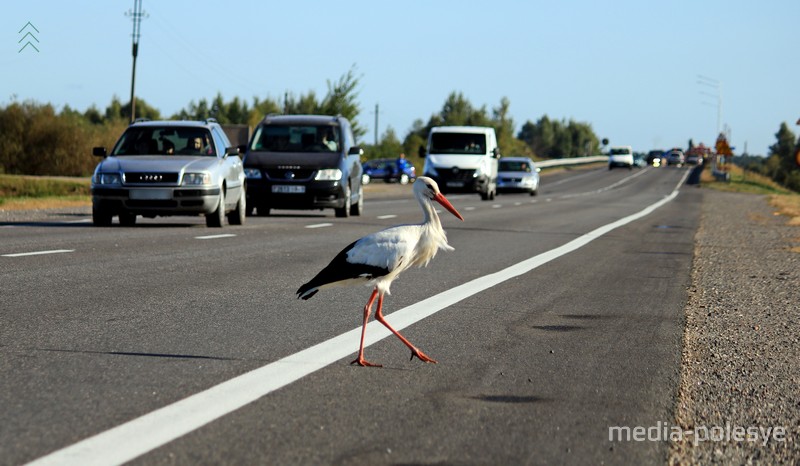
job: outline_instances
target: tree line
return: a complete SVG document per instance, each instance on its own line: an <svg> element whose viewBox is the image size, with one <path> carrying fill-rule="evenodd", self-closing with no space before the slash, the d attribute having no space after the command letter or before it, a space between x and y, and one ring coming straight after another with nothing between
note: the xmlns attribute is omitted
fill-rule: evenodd
<svg viewBox="0 0 800 466"><path fill-rule="evenodd" d="M796 137L787 123L783 122L775 135L777 142L770 147L767 158L742 156L737 158L737 163L748 170L754 171L770 178L785 187L796 192L800 192L800 138Z"/></svg>
<svg viewBox="0 0 800 466"><path fill-rule="evenodd" d="M597 154L600 150L599 140L589 124L570 120L552 120L545 115L534 122L526 121L518 132L510 113L510 101L504 97L494 108L476 107L461 92L451 92L438 112L432 114L427 120L417 119L406 134L401 136L392 128L387 128L376 144L367 144L362 139L366 132L359 120L358 90L361 77L354 66L337 80L327 81L327 93L321 97L312 91L298 95L286 93L282 99L254 97L251 102L236 97L227 101L219 94L210 100L204 98L190 103L168 119L202 120L214 117L220 124L245 124L252 128L266 115L272 113L297 114L341 114L351 121L357 139L365 150L365 158L395 158L403 151L415 165L422 166L417 152L426 142L430 127L444 125L470 125L495 127L502 154L543 158L555 158ZM82 113L66 106L58 112L50 103L22 102L12 101L0 108L0 173L38 175L89 176L98 161L91 154L94 146L111 147L130 121L131 105L113 97L111 103L102 110L93 105ZM157 108L136 98L136 117L156 120L165 118Z"/></svg>

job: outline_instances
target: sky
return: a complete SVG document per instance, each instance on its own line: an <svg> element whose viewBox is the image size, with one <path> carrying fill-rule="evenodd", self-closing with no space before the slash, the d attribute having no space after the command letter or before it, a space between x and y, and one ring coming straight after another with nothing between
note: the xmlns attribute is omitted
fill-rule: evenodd
<svg viewBox="0 0 800 466"><path fill-rule="evenodd" d="M507 97L515 130L546 115L551 119L588 123L600 139L608 138L611 145L631 145L636 152L687 146L689 141L713 145L720 127L727 132L735 153L766 155L784 121L798 135L800 114L800 28L800 0L745 1L733 0L616 1L464 0L218 1L142 0L146 15L141 24L136 74L136 95L168 117L202 98L212 100L219 92L227 102L236 96L251 103L253 98L282 100L284 93L325 95L329 85L353 69L358 79L359 125L368 131L362 140L373 144L376 124L381 136L390 126L402 140L418 118L424 122L440 111L450 93L459 92L475 107L491 111ZM19 1L5 2L0 21L0 107L15 101L34 101L83 111L93 105L102 111L116 95L123 103L129 101L132 69L132 0ZM38 31L23 29L29 21Z"/></svg>

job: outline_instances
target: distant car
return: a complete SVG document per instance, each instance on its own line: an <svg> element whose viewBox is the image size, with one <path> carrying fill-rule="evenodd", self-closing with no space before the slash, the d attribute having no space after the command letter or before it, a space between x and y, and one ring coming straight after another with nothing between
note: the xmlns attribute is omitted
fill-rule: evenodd
<svg viewBox="0 0 800 466"><path fill-rule="evenodd" d="M703 158L699 154L693 153L691 153L686 156L685 160L686 164L693 165L701 165L703 162Z"/></svg>
<svg viewBox="0 0 800 466"><path fill-rule="evenodd" d="M680 149L671 149L667 154L666 159L667 157L667 165L675 165L682 166L685 162L685 157L684 152Z"/></svg>
<svg viewBox="0 0 800 466"><path fill-rule="evenodd" d="M138 121L128 126L109 154L104 147L94 147L93 154L104 158L96 167L91 182L93 224L97 226L110 226L114 216L118 216L120 224L127 226L135 225L138 214L147 217L182 215L205 215L206 223L209 227L222 227L226 216L231 224L240 225L244 223L246 206L245 178L238 148L232 146L219 124L212 120L202 121Z"/></svg>
<svg viewBox="0 0 800 466"><path fill-rule="evenodd" d="M333 209L337 217L360 216L363 210L363 193L361 157L364 151L356 144L351 124L348 119L341 116L311 115L267 115L256 128L246 151L244 163L248 186L247 194L249 214L255 207L258 215L269 215L271 209L290 209L311 210Z"/></svg>
<svg viewBox="0 0 800 466"><path fill-rule="evenodd" d="M616 167L622 167L632 169L634 162L633 149L629 146L621 146L619 147L611 147L609 151L609 170L610 170Z"/></svg>
<svg viewBox="0 0 800 466"><path fill-rule="evenodd" d="M652 150L649 151L646 159L647 165L651 165L657 167L663 166L666 164L665 161L664 150Z"/></svg>
<svg viewBox="0 0 800 466"><path fill-rule="evenodd" d="M528 192L532 196L537 195L540 181L539 169L531 159L526 157L503 157L499 160L498 169L498 175L497 188L498 192Z"/></svg>
<svg viewBox="0 0 800 466"><path fill-rule="evenodd" d="M367 184L373 180L382 180L387 183L392 182L398 182L405 185L416 180L416 170L414 166L405 159L374 159L362 163L363 172L362 179L363 184Z"/></svg>
<svg viewBox="0 0 800 466"><path fill-rule="evenodd" d="M634 154L634 166L641 168L643 168L647 166L648 165L644 158L641 154Z"/></svg>

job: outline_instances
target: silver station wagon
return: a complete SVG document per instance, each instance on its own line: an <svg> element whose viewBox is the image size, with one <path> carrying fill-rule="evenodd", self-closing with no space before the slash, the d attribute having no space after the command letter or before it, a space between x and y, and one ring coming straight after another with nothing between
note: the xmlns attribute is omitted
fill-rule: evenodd
<svg viewBox="0 0 800 466"><path fill-rule="evenodd" d="M109 154L104 147L94 147L93 154L104 158L96 167L91 184L93 224L97 226L110 226L114 216L118 216L120 225L133 226L138 215L147 217L185 215L204 215L208 227L222 227L226 216L230 224L241 225L245 220L246 204L244 171L238 148L232 146L219 124L212 120L202 121L137 121L127 128Z"/></svg>

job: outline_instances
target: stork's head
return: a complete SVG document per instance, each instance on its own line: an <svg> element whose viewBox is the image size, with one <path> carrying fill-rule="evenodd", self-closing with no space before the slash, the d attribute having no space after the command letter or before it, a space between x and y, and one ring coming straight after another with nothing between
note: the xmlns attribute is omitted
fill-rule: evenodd
<svg viewBox="0 0 800 466"><path fill-rule="evenodd" d="M421 176L423 177L418 177L413 186L413 191L416 197L421 200L432 200L437 202L443 206L447 210L462 221L464 220L462 216L443 195L440 191L436 181L428 177Z"/></svg>

